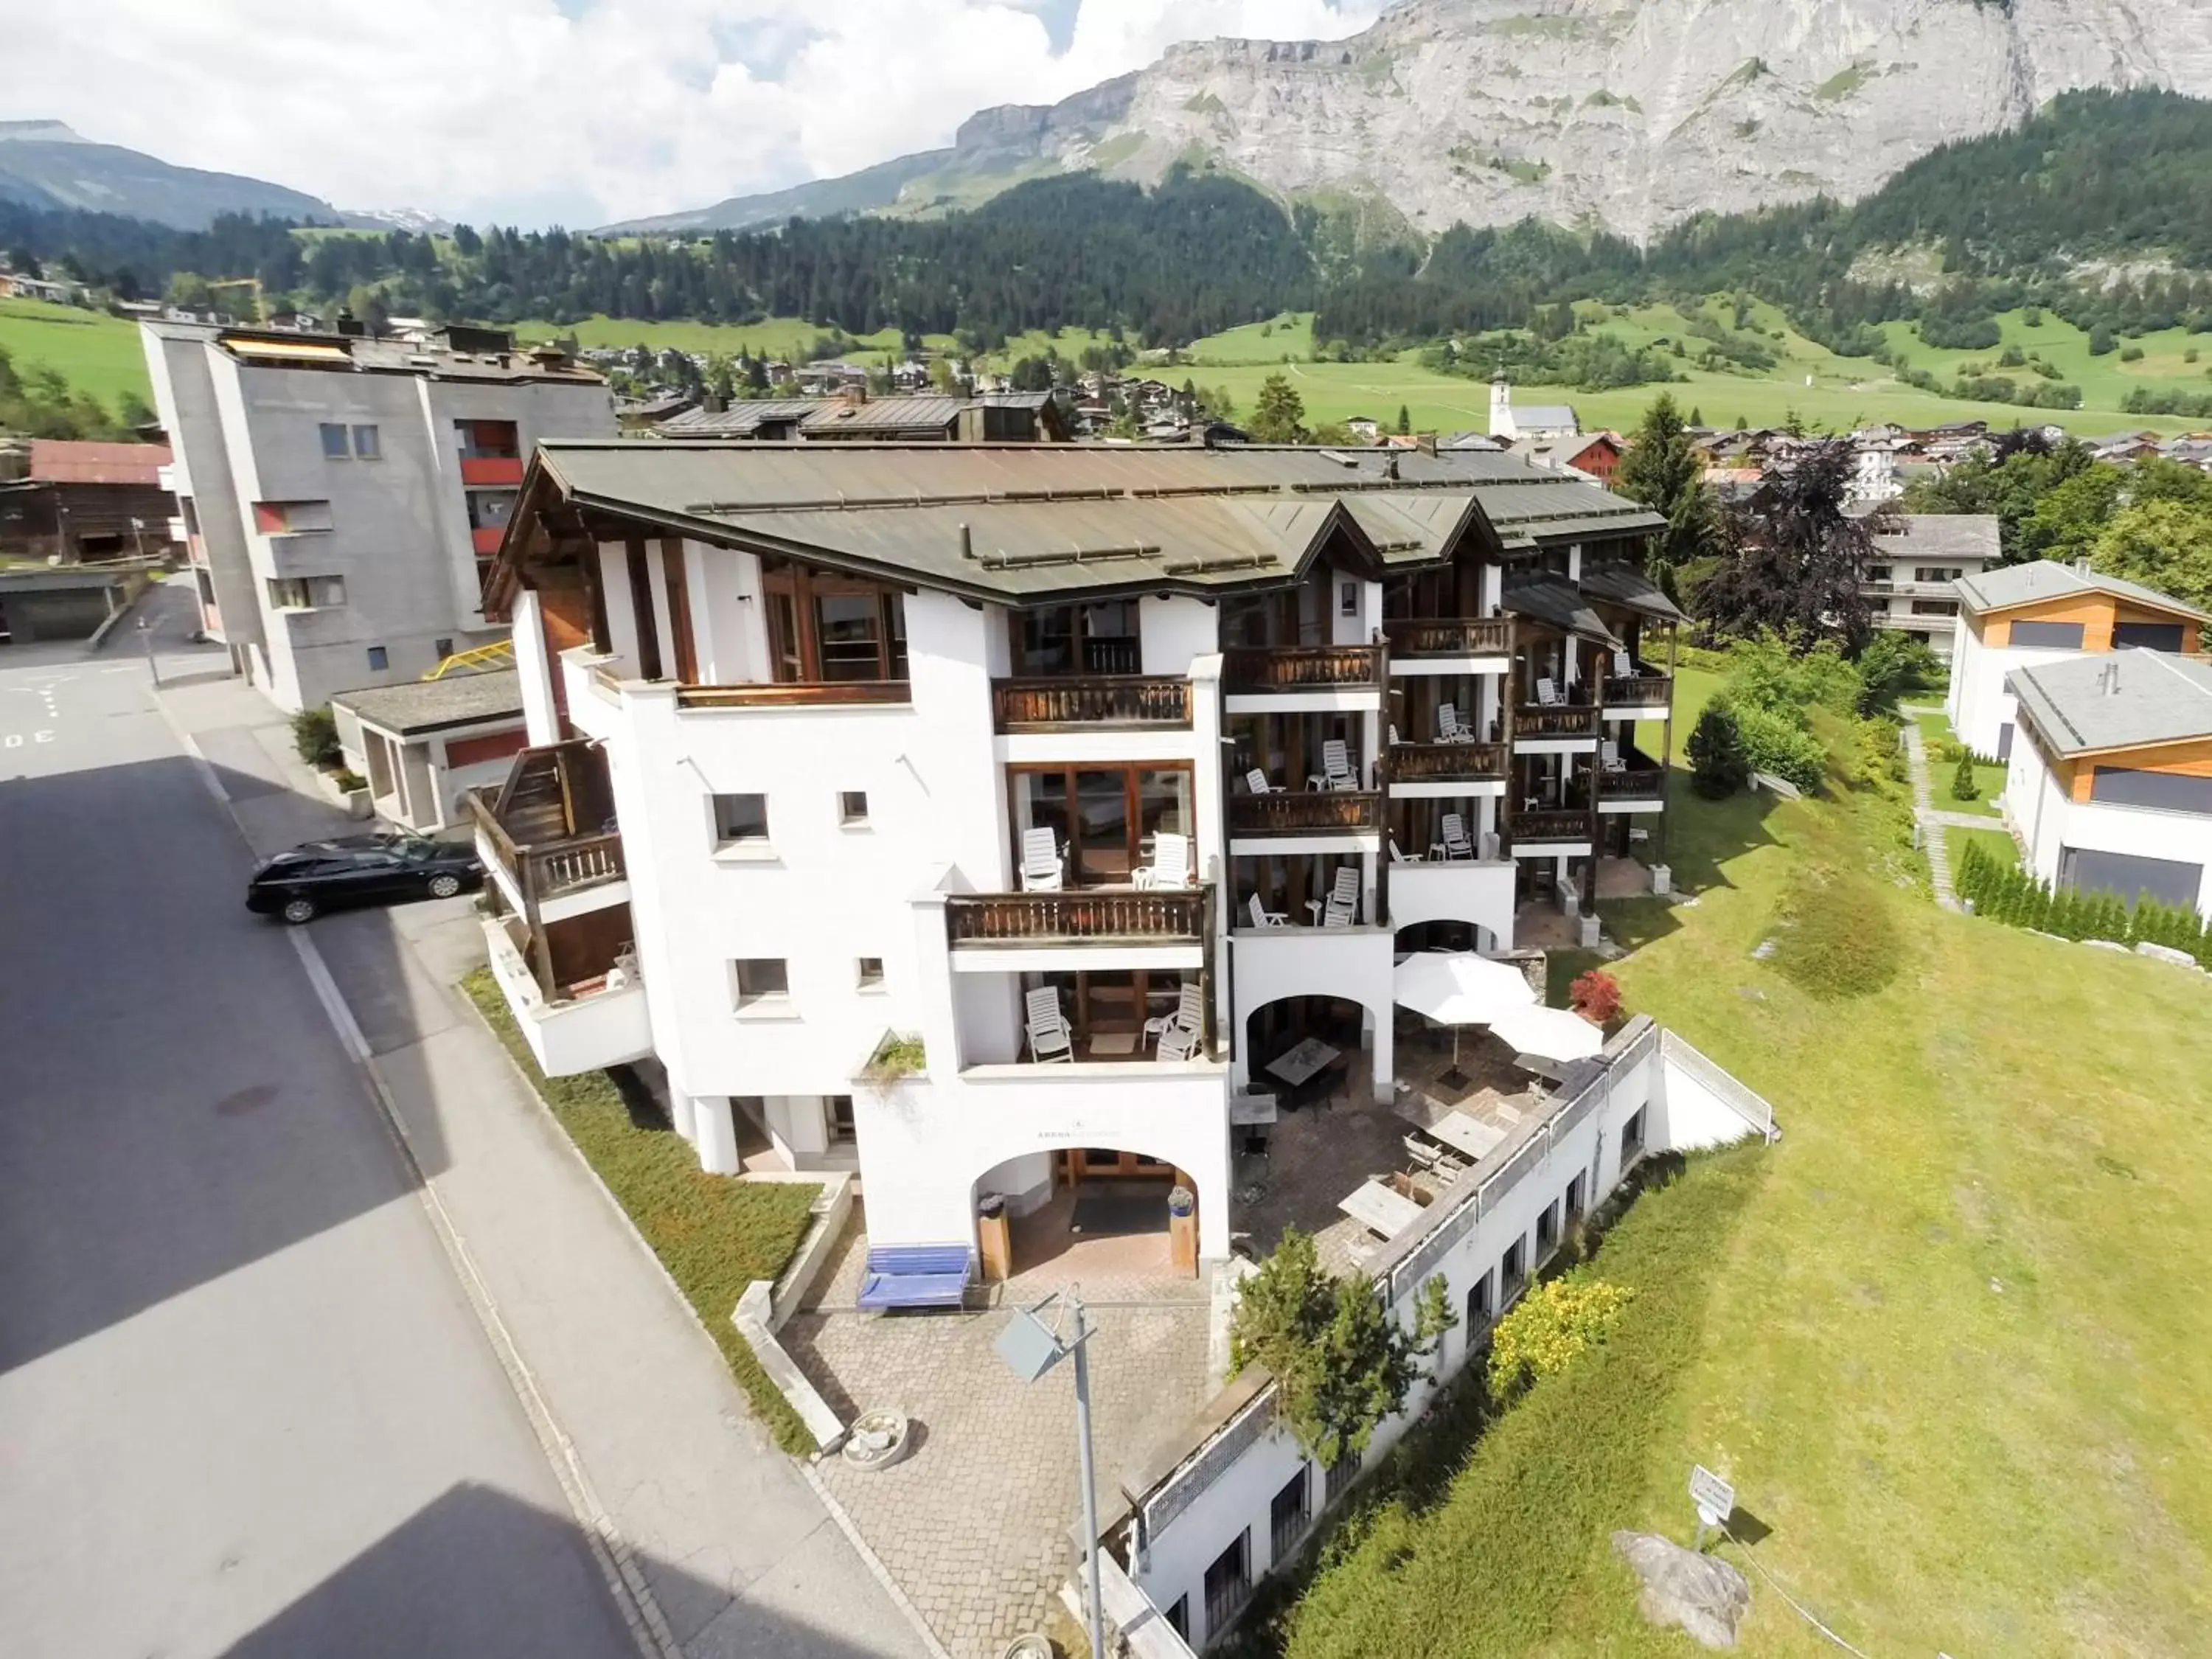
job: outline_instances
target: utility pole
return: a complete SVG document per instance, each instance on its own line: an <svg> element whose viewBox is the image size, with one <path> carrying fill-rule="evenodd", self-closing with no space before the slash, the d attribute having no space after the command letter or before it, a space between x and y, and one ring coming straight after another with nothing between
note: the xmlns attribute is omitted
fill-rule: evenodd
<svg viewBox="0 0 2212 1659"><path fill-rule="evenodd" d="M155 653L154 642L155 625L142 617L137 625L142 640L153 686L158 690L161 686L158 666Z"/></svg>

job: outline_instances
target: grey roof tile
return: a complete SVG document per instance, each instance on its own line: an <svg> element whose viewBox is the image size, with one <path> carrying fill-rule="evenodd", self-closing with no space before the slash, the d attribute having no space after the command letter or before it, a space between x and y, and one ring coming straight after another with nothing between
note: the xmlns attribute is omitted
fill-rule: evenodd
<svg viewBox="0 0 2212 1659"><path fill-rule="evenodd" d="M2083 572L2056 561L2040 560L1997 568L1959 580L1955 586L1969 609L1978 613L2094 591L2126 599L2176 614L2212 622L2206 614L2175 599L2140 584L2093 572Z"/></svg>
<svg viewBox="0 0 2212 1659"><path fill-rule="evenodd" d="M2132 649L2014 670L2007 679L2021 707L2049 745L2060 755L2073 755L2212 737L2212 666L2201 659L2154 651Z"/></svg>

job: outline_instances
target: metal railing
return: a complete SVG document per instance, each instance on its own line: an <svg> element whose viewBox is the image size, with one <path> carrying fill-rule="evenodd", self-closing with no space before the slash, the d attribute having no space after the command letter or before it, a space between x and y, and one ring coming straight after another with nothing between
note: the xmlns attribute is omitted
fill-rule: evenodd
<svg viewBox="0 0 2212 1659"><path fill-rule="evenodd" d="M1371 645L1281 647L1234 647L1224 652L1224 684L1232 693L1289 692L1317 689L1379 687L1382 680L1382 648Z"/></svg>
<svg viewBox="0 0 2212 1659"><path fill-rule="evenodd" d="M1205 928L1205 889L1157 890L1070 890L948 896L946 902L948 941L954 947L1007 944L1135 940L1187 943L1201 939Z"/></svg>
<svg viewBox="0 0 2212 1659"><path fill-rule="evenodd" d="M1596 737L1600 726L1600 710L1595 705L1522 704L1516 708L1514 733L1516 739L1539 738Z"/></svg>
<svg viewBox="0 0 2212 1659"><path fill-rule="evenodd" d="M1503 780L1506 771L1507 750L1504 744L1455 743L1401 743L1389 745L1388 764L1393 782L1443 781L1488 781Z"/></svg>
<svg viewBox="0 0 2212 1659"><path fill-rule="evenodd" d="M1510 618L1502 617L1485 618L1385 621L1382 629L1394 655L1411 657L1504 655L1510 652Z"/></svg>
<svg viewBox="0 0 2212 1659"><path fill-rule="evenodd" d="M1192 717L1189 683L1173 677L1081 678L999 679L993 683L994 724L999 733L1093 726L1164 726L1188 728Z"/></svg>
<svg viewBox="0 0 2212 1659"><path fill-rule="evenodd" d="M1237 794L1229 797L1229 825L1231 836L1291 836L1379 830L1382 826L1384 797L1378 792L1304 792L1279 791L1263 794Z"/></svg>

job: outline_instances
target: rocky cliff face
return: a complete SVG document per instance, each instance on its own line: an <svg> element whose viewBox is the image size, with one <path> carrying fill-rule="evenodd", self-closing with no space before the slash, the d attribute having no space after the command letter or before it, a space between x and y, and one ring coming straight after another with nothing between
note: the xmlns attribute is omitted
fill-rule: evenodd
<svg viewBox="0 0 2212 1659"><path fill-rule="evenodd" d="M2081 87L2156 85L2212 96L2212 3L2177 0L2156 8L2137 0L1407 0L1358 37L1330 43L1218 40L1176 47L1154 66L1047 109L1012 106L984 112L963 127L954 154L970 168L1043 161L1151 181L1178 159L1209 157L1284 195L1344 191L1382 196L1420 229L1510 222L1531 214L1644 237L1698 210L1732 211L1825 193L1856 198L1933 148L2013 125L2058 92Z"/></svg>

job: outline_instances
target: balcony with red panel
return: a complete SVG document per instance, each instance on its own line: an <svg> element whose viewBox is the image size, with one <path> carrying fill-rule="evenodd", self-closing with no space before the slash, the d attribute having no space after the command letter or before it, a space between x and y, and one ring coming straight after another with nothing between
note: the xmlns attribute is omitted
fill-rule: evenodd
<svg viewBox="0 0 2212 1659"><path fill-rule="evenodd" d="M459 461L461 481L467 487L517 487L522 483L525 464L520 457L489 455L463 455Z"/></svg>
<svg viewBox="0 0 2212 1659"><path fill-rule="evenodd" d="M505 532L504 526L484 526L472 529L471 534L474 551L479 557L490 557L498 554Z"/></svg>

